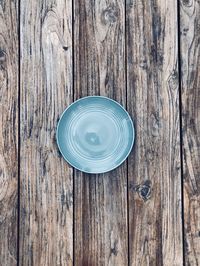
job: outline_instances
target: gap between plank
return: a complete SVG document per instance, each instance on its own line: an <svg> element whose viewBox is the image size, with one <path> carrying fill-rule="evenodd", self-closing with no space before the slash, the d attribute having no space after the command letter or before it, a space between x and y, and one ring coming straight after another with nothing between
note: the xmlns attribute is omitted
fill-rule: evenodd
<svg viewBox="0 0 200 266"><path fill-rule="evenodd" d="M127 80L127 68L128 70L127 64L128 60L127 59L128 54L127 53L127 26L126 22L127 16L127 1L125 0L124 15L124 20L125 32L124 36L125 40L125 79L126 97L126 110L128 110L128 99L127 95L128 91ZM127 245L128 253L127 251L128 261L128 266L130 265L130 261L129 240L129 182L128 165L129 161L127 157L126 164L127 181Z"/></svg>
<svg viewBox="0 0 200 266"><path fill-rule="evenodd" d="M182 88L181 83L182 75L181 70L182 72L181 65L181 41L180 34L181 36L180 17L180 4L179 0L177 0L177 29L178 49L178 67L179 87L179 111L180 131L180 153L181 173L181 206L182 214L181 212L182 220L182 235L183 261L183 265L185 266L185 243L184 239L185 235L184 222L184 189L183 170L183 143L182 124Z"/></svg>
<svg viewBox="0 0 200 266"><path fill-rule="evenodd" d="M73 266L75 266L75 171L73 167L72 169L73 173L72 174L72 178L73 186L72 184L73 192L73 216L72 214L73 220L73 224L72 232L73 236L72 238L73 244L73 249L72 253L73 263L72 261ZM74 11L75 13L74 6L75 6L74 1L76 0L72 0L72 101L74 102L75 97L74 96L75 91L74 88L74 71L75 73L74 66L74 32Z"/></svg>
<svg viewBox="0 0 200 266"><path fill-rule="evenodd" d="M21 64L20 55L21 46L20 39L20 12L21 4L20 0L18 0L18 187L17 192L18 190L17 209L17 266L19 266L20 254L20 146L21 142L20 135L20 95L21 97L20 88L21 79L20 72L21 74L21 69L20 62Z"/></svg>

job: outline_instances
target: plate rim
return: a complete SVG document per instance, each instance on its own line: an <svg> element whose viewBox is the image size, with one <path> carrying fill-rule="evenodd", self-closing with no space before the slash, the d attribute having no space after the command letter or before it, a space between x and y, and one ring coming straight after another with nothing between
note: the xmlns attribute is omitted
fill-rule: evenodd
<svg viewBox="0 0 200 266"><path fill-rule="evenodd" d="M133 146L135 142L135 129L133 121L129 113L128 112L120 103L113 99L105 96L97 95L93 95L91 96L85 96L78 99L73 102L66 107L62 113L57 123L56 130L56 140L59 151L64 159L69 165L78 170L84 173L91 174L100 174L107 173L117 168L121 165L123 164L123 163L128 157L132 150ZM61 121L64 115L73 105L78 103L78 102L89 98L97 98L106 99L116 104L126 113L128 117L130 122L131 122L131 126L133 134L132 141L129 149L126 155L123 159L123 160L113 167L108 169L109 170L95 172L93 171L84 171L84 170L77 167L66 158L62 151L61 147L59 143L58 136L58 132Z"/></svg>

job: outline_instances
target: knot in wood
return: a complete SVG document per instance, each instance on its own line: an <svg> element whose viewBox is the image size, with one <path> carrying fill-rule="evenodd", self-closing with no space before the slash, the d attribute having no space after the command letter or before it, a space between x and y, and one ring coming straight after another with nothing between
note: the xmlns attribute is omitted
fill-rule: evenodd
<svg viewBox="0 0 200 266"><path fill-rule="evenodd" d="M117 240L116 242L115 240L114 245L115 246L111 247L111 255L114 254L112 255L117 256L118 252L117 244Z"/></svg>
<svg viewBox="0 0 200 266"><path fill-rule="evenodd" d="M0 48L0 60L4 59L5 58L5 54L3 50Z"/></svg>
<svg viewBox="0 0 200 266"><path fill-rule="evenodd" d="M185 36L186 36L189 30L189 28L183 28L182 32L180 33Z"/></svg>
<svg viewBox="0 0 200 266"><path fill-rule="evenodd" d="M168 79L168 84L170 89L175 90L178 88L178 83L179 75L177 71L178 70L173 70Z"/></svg>
<svg viewBox="0 0 200 266"><path fill-rule="evenodd" d="M3 70L4 69L6 61L6 55L4 51L0 48L0 70L2 66Z"/></svg>
<svg viewBox="0 0 200 266"><path fill-rule="evenodd" d="M182 4L186 6L189 6L190 4L190 0L182 0Z"/></svg>
<svg viewBox="0 0 200 266"><path fill-rule="evenodd" d="M137 186L135 189L140 197L145 201L146 201L150 198L151 192L151 184L149 180L146 181L142 184Z"/></svg>
<svg viewBox="0 0 200 266"><path fill-rule="evenodd" d="M117 7L113 6L110 6L108 7L104 10L103 11L101 17L102 23L106 25L107 24L111 24L116 22L119 15L119 12Z"/></svg>

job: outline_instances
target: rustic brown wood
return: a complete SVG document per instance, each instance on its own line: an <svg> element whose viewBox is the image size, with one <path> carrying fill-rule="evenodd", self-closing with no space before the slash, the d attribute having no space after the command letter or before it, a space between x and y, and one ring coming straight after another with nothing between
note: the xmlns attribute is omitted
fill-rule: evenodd
<svg viewBox="0 0 200 266"><path fill-rule="evenodd" d="M180 32L178 32L178 13L176 1L153 0L149 1L117 0L98 1L73 0L21 1L20 13L18 9L19 1L0 0L0 247L0 265L17 265L17 253L19 249L19 265L75 265L79 266L114 265L118 266L131 265L183 265L183 258L187 265L200 265L200 163L200 48L200 6L197 0L180 0ZM77 171L73 171L60 155L55 138L56 125L62 111L74 100L87 95L103 95L118 100L130 113L133 118L136 129L136 144L127 162L112 172L100 175L88 175ZM182 211L180 135L182 139L183 173L184 179L184 244L182 233ZM17 245L18 179L18 170L20 170L20 217L19 246ZM18 121L20 107L20 161L18 159ZM181 75L179 81L178 44L178 34L180 34L180 63ZM18 51L19 32L18 12L20 16L20 57ZM20 94L18 94L19 68L19 58L21 67L20 80ZM17 101L20 95L20 106Z"/></svg>
<svg viewBox="0 0 200 266"><path fill-rule="evenodd" d="M72 101L72 4L71 0L65 0L55 1L51 0L45 1L21 1L20 19L21 23L21 96L20 100L21 106L21 162L20 177L21 175L20 194L20 256L19 265L35 265L39 266L52 265L73 265L73 219L73 174L72 170L64 161L61 157L58 151L55 138L56 126L59 116L67 105Z"/></svg>
<svg viewBox="0 0 200 266"><path fill-rule="evenodd" d="M127 17L127 46L128 90L127 94L128 98L128 110L135 120L136 132L136 143L132 154L128 161L129 195L129 225L130 265L183 265L182 239L181 196L180 138L179 109L179 92L177 46L177 5L176 1L159 1L155 0L151 1L147 1L143 0L135 1L128 0L126 9Z"/></svg>
<svg viewBox="0 0 200 266"><path fill-rule="evenodd" d="M181 63L182 105L182 124L183 146L184 185L184 205L185 235L185 255L186 265L200 265L200 6L198 1L192 1L180 1L180 29Z"/></svg>
<svg viewBox="0 0 200 266"><path fill-rule="evenodd" d="M17 213L18 171L18 36L18 1L7 1L2 0L0 3L0 265L7 265L9 266L16 265L17 257Z"/></svg>
<svg viewBox="0 0 200 266"><path fill-rule="evenodd" d="M117 99L124 107L126 104L125 57L125 10L124 1L120 0L112 1L86 1L74 0L74 7L74 91L75 99L89 95L102 95ZM89 175L76 171L74 181L75 191L74 189L75 218L74 222L75 254L74 260L76 265L94 266L101 265L128 265L127 208L127 173L126 162L121 167L107 174L95 175Z"/></svg>

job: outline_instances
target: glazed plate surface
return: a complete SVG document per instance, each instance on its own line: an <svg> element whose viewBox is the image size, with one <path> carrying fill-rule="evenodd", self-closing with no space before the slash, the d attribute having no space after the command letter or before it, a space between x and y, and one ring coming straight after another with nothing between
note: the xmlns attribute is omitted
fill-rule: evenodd
<svg viewBox="0 0 200 266"><path fill-rule="evenodd" d="M63 113L59 121L57 128L57 141L60 152L66 161L71 165L77 169L87 173L103 173L112 170L120 165L128 156L132 148L134 141L134 128L132 120L126 110L118 103L110 98L99 96L90 96L79 99L69 106Z"/></svg>

